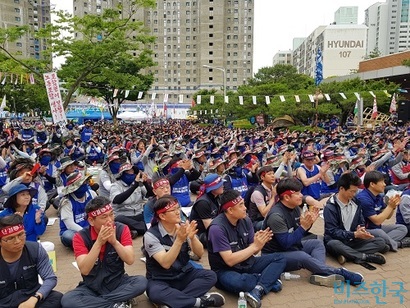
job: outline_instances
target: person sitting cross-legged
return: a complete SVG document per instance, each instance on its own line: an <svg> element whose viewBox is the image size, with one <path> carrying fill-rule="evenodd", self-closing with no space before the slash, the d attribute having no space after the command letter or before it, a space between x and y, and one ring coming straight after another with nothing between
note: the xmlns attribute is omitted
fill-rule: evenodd
<svg viewBox="0 0 410 308"><path fill-rule="evenodd" d="M193 253L200 257L203 255L204 250L201 243L196 235L197 231L197 225L196 221L181 223L180 210L180 206L178 200L174 197L170 195L164 195L155 202L154 209L155 215L150 228L144 235L144 253L146 257L146 277L148 278L147 295L153 303L170 307L186 308L199 307L221 307L225 302L224 297L218 293L207 293L214 285L217 279L215 273L211 270L195 268L190 261L189 250L191 249Z"/></svg>
<svg viewBox="0 0 410 308"><path fill-rule="evenodd" d="M268 213L264 222L264 228L269 227L272 231L274 236L264 247L261 251L265 254L277 252L283 253L286 259L285 271L292 271L304 268L312 272L310 279L310 283L323 286L333 287L335 282L343 282L348 279L351 285L358 285L364 281L363 276L359 273L349 271L343 268L335 268L326 264L326 250L322 240L317 239L307 238L308 232L318 217L319 208L313 207L308 211L301 213L300 206L302 203L303 196L301 192L303 184L295 178L284 178L278 184L276 189L279 196L279 200Z"/></svg>
<svg viewBox="0 0 410 308"><path fill-rule="evenodd" d="M330 197L327 202L323 212L325 228L325 245L328 252L335 257L336 257L340 264L344 264L347 260L367 266L365 263L370 263L383 264L386 262L385 258L381 253L387 252L389 248L384 239L380 237L376 237L369 233L364 226L365 222L360 204L356 202L355 196L361 183L360 178L354 173L346 173L341 175L337 183L338 188L338 192Z"/></svg>
<svg viewBox="0 0 410 308"><path fill-rule="evenodd" d="M114 221L114 212L109 199L99 196L88 202L85 209L89 226L76 233L73 240L73 246L77 264L83 278L83 281L73 290L66 293L61 300L62 307L70 308L74 307L117 308L131 308L131 299L144 293L147 285L147 281L145 277L139 275L135 276L129 276L125 273L124 264L132 265L135 259L130 230L126 225Z"/></svg>

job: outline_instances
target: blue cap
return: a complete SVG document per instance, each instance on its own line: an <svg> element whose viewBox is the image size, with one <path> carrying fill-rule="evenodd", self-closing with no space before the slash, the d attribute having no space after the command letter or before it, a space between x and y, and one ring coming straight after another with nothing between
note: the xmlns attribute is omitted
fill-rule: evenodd
<svg viewBox="0 0 410 308"><path fill-rule="evenodd" d="M207 193L214 190L219 188L223 185L223 181L221 177L216 174L212 173L210 174L209 174L205 177L204 182L206 193Z"/></svg>
<svg viewBox="0 0 410 308"><path fill-rule="evenodd" d="M10 189L10 190L8 194L8 198L4 204L3 205L4 208L11 208L12 206L11 201L11 197L23 191L29 191L29 192L32 198L37 192L37 190L31 187L29 187L23 184L19 184L14 186Z"/></svg>

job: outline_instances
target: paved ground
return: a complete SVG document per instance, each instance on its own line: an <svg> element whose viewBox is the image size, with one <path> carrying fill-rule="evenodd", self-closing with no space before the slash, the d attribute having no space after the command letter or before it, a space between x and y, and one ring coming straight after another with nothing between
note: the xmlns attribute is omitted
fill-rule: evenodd
<svg viewBox="0 0 410 308"><path fill-rule="evenodd" d="M381 305L385 307L410 307L410 247L395 253L386 253L387 262L384 266L376 265L377 270L371 271L350 262L345 265L349 270L360 271L364 276L366 281L365 288L347 288L336 290L330 288L315 286L308 283L309 272L302 270L298 272L302 278L298 280L284 281L283 290L277 294L272 293L263 298L263 307L287 307L296 308L301 307L305 308L312 307L377 307ZM62 245L58 237L59 225L58 219L53 226L49 226L42 240L54 241L56 248L58 284L56 289L62 292L75 288L81 278L79 271L72 265L74 258L73 253ZM139 237L133 241L137 258L134 264L126 269L130 275L145 275L145 263L139 260L141 256L140 248L143 240ZM143 294L135 300L139 303L133 306L143 308L154 307ZM226 307L236 307L237 296L223 292L226 299ZM323 234L323 221L319 218L312 230L317 234ZM209 269L207 254L199 262ZM46 214L50 217L56 217L55 209L49 209ZM339 266L337 262L328 256L328 264L335 266ZM392 290L400 290L400 283L404 292L396 293Z"/></svg>

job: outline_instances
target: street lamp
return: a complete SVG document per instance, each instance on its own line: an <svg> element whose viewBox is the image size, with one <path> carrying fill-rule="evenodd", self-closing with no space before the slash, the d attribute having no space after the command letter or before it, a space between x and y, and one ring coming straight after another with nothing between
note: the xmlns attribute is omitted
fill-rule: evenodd
<svg viewBox="0 0 410 308"><path fill-rule="evenodd" d="M208 65L204 65L202 66L206 68L215 69L221 71L223 74L223 102L225 102L226 92L226 72L225 68L220 67L216 67Z"/></svg>

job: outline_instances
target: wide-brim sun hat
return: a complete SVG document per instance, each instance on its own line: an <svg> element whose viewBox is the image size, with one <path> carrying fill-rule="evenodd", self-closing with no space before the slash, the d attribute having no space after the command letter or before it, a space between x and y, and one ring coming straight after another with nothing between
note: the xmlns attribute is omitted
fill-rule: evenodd
<svg viewBox="0 0 410 308"><path fill-rule="evenodd" d="M62 190L62 195L67 195L76 191L81 185L92 177L92 175L86 175L82 172L80 171L76 171L78 172L74 172L68 176L67 181L65 186Z"/></svg>
<svg viewBox="0 0 410 308"><path fill-rule="evenodd" d="M29 191L31 197L35 196L37 192L37 190L29 186L29 187L23 184L17 184L10 189L6 200L3 205L4 208L11 208L12 206L11 201L12 197L21 192L25 191Z"/></svg>

